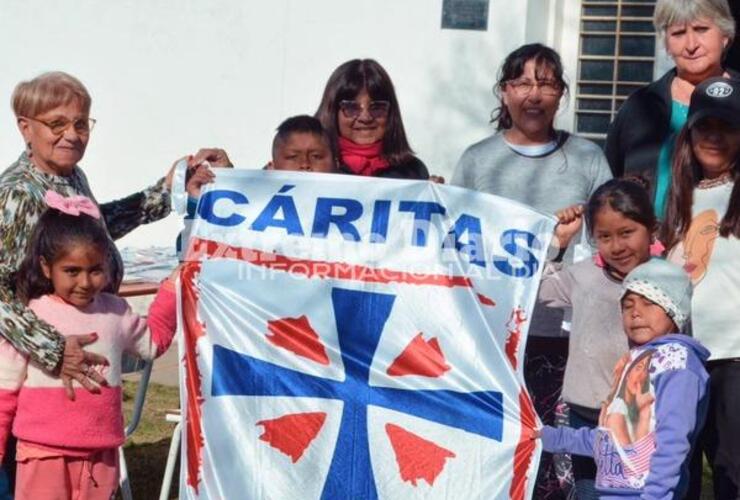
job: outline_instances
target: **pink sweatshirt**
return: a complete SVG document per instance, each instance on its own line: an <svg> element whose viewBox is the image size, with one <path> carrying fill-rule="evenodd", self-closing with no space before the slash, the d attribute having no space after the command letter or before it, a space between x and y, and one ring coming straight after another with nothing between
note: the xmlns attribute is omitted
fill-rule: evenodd
<svg viewBox="0 0 740 500"><path fill-rule="evenodd" d="M121 361L124 352L150 360L160 355L169 347L176 329L176 300L172 283L165 282L158 292L150 308L147 320L133 313L125 300L114 295L100 293L91 304L80 309L50 294L31 301L29 306L39 317L52 325L64 336L97 333L99 340L87 346L85 350L103 355L111 365L94 367L107 381L110 387L101 387L101 394L91 394L75 382L75 402L67 398L61 378L48 375L21 355L5 339L0 339L0 457L2 457L10 429L19 440L55 448L73 448L72 452L118 447L124 441L122 412Z"/></svg>

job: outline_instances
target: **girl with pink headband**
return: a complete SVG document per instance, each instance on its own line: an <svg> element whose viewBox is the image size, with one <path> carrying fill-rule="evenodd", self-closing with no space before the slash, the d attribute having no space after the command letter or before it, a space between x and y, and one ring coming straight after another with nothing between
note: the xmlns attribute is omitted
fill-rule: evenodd
<svg viewBox="0 0 740 500"><path fill-rule="evenodd" d="M18 440L16 457L17 463L16 499L59 498L61 491L64 498L110 499L118 487L118 448L124 441L121 401L121 360L124 352L150 360L160 355L170 346L176 327L176 308L173 277L163 283L145 319L132 312L125 300L103 291L111 278L109 254L112 250L96 204L84 196L64 197L50 190L44 197L49 209L41 216L33 233L27 254L18 273L18 295L36 315L65 336L94 333L98 340L88 348L110 362L103 365L86 365L87 375L103 381L100 394L91 394L75 381L73 387L65 387L60 378L51 376L19 352L6 340L0 337L0 461L11 430Z"/></svg>

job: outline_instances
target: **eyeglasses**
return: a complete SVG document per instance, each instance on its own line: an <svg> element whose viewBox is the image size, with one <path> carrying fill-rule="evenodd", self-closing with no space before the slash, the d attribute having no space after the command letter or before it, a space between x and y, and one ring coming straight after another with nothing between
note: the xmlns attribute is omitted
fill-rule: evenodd
<svg viewBox="0 0 740 500"><path fill-rule="evenodd" d="M551 96L556 96L561 94L563 90L563 85L556 80L539 80L535 81L527 80L511 80L506 82L506 84L512 87L517 94L524 96L529 95L535 87L539 88L542 95Z"/></svg>
<svg viewBox="0 0 740 500"><path fill-rule="evenodd" d="M363 108L361 104L353 100L343 100L339 102L339 108L347 119L355 119L361 115ZM367 113L374 119L378 119L386 117L389 111L390 105L389 101L384 101L370 101L367 107Z"/></svg>
<svg viewBox="0 0 740 500"><path fill-rule="evenodd" d="M24 117L23 118L43 124L55 135L59 136L63 135L68 128L72 126L76 133L80 135L88 135L94 127L96 120L91 118L82 118L72 121L65 118L58 118L51 121L46 121L34 118Z"/></svg>

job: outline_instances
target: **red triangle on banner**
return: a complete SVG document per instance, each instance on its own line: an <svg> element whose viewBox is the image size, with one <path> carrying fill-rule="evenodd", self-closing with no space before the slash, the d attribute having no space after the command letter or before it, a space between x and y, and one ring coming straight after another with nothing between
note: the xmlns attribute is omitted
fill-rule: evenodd
<svg viewBox="0 0 740 500"><path fill-rule="evenodd" d="M447 459L457 457L454 453L414 434L396 425L388 423L385 428L395 453L397 463L399 467L399 472L403 481L411 482L413 486L417 487L417 480L424 479L431 487L444 468Z"/></svg>
<svg viewBox="0 0 740 500"><path fill-rule="evenodd" d="M290 351L297 355L311 360L323 365L329 365L330 361L328 357L324 346L316 332L311 325L307 317L303 315L297 318L283 318L276 320L268 321L267 325L270 334L267 334L267 338L272 344Z"/></svg>
<svg viewBox="0 0 740 500"><path fill-rule="evenodd" d="M290 414L275 419L258 421L256 425L262 425L265 429L259 440L267 442L270 446L277 449L290 457L294 464L299 460L308 446L316 437L323 426L326 418L326 413L322 412Z"/></svg>
<svg viewBox="0 0 740 500"><path fill-rule="evenodd" d="M425 342L422 333L418 333L391 365L387 370L387 374L392 376L415 375L430 377L439 377L450 369L436 337Z"/></svg>

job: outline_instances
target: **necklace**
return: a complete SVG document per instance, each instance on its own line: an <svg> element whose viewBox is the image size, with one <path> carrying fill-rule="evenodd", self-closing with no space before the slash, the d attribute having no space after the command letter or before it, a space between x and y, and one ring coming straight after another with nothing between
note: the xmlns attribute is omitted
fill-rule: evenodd
<svg viewBox="0 0 740 500"><path fill-rule="evenodd" d="M700 180L696 187L699 189L707 189L730 183L733 181L732 177L730 173L731 172L727 172L714 179L704 179Z"/></svg>

